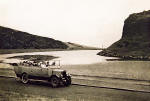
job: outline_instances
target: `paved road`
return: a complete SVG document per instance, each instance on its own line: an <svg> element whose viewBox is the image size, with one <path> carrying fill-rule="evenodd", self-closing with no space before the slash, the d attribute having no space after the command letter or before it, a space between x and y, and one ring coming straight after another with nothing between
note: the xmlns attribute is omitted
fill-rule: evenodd
<svg viewBox="0 0 150 101"><path fill-rule="evenodd" d="M130 91L118 90L114 89L102 88L90 87L86 86L72 85L69 87L52 88L48 83L41 82L37 82L33 81L28 84L23 84L20 82L15 80L15 78L0 77L0 100L3 101L33 101L37 100L44 101L149 101L150 97L150 93L138 92Z"/></svg>

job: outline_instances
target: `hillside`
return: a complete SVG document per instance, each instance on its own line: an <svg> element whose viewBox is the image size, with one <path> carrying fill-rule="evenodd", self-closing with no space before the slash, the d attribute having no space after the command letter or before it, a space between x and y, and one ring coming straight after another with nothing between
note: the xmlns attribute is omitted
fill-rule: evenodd
<svg viewBox="0 0 150 101"><path fill-rule="evenodd" d="M87 49L92 50L93 49L94 50L99 48L87 46L86 45L82 45L70 42L65 42L65 44L69 47L67 48L71 50L78 49L85 49L89 50Z"/></svg>
<svg viewBox="0 0 150 101"><path fill-rule="evenodd" d="M98 55L108 56L112 56L119 57L126 59L150 59L150 11L143 11L145 12L131 14L126 20L125 20L123 29L122 38L118 41L113 44L105 50L101 51L103 52L98 53Z"/></svg>
<svg viewBox="0 0 150 101"><path fill-rule="evenodd" d="M68 47L67 45L60 41L52 39L52 38L43 37L35 35L29 34L29 33L16 30L0 26L0 49L67 49Z"/></svg>

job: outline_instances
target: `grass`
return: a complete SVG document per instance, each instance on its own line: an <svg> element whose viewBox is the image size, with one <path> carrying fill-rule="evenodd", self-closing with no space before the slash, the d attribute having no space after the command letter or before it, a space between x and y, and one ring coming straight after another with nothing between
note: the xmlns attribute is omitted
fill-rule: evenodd
<svg viewBox="0 0 150 101"><path fill-rule="evenodd" d="M146 80L150 80L150 65L149 67L150 61L106 61L108 62L96 63L98 64L82 65L66 65L62 66L62 68L67 70L68 72L72 74L83 75L94 76L107 77L128 79Z"/></svg>
<svg viewBox="0 0 150 101"><path fill-rule="evenodd" d="M51 87L49 84L40 82L32 82L28 84L25 85L18 81L18 82L13 78L7 78L9 79L4 78L0 78L0 100L6 101L8 100L15 101L19 100L24 101L29 100L48 101L134 101L132 100L139 101L148 101L150 98L149 93L134 92L118 90L102 88L98 88L90 87L79 86L73 85L69 87L52 88Z"/></svg>

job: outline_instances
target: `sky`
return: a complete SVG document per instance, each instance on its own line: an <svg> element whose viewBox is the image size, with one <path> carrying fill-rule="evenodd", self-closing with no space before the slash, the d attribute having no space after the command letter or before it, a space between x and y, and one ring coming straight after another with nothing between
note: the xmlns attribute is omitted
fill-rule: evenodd
<svg viewBox="0 0 150 101"><path fill-rule="evenodd" d="M0 26L8 27L11 28L30 33L36 35L48 37L52 38L66 42L72 42L85 45L99 47L107 47L121 38L124 21L130 14L144 11L145 10L150 10L150 0L0 0Z"/></svg>

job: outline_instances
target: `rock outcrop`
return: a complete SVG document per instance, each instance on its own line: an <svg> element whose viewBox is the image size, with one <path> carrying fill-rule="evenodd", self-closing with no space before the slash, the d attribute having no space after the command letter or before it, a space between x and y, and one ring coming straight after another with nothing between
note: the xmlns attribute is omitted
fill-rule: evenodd
<svg viewBox="0 0 150 101"><path fill-rule="evenodd" d="M105 50L102 50L104 51L98 53L98 55L108 56L119 57L126 59L149 59L150 55L150 11L143 11L145 12L131 14L125 21L124 24L122 38L118 41L113 44Z"/></svg>

